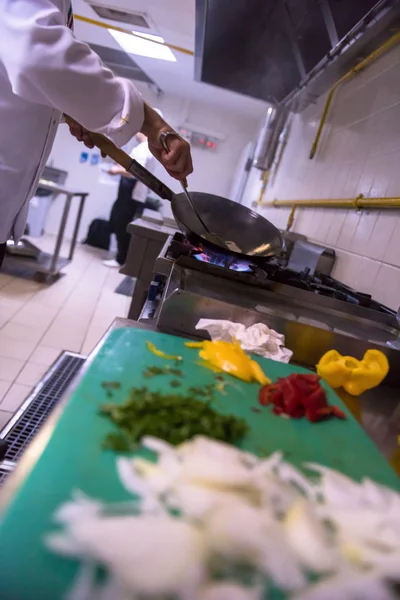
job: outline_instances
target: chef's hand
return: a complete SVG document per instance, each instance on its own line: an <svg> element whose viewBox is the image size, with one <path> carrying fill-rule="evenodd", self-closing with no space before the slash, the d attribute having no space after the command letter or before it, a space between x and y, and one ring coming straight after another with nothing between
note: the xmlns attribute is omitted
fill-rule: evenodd
<svg viewBox="0 0 400 600"><path fill-rule="evenodd" d="M90 136L90 133L77 122L69 123L68 124L71 135L75 137L78 141L83 142L86 147L92 150L95 146ZM104 159L107 155L101 151L101 155Z"/></svg>
<svg viewBox="0 0 400 600"><path fill-rule="evenodd" d="M133 178L131 174L126 171L122 166L116 165L114 166L113 166L108 170L108 174L114 176L118 175L131 179Z"/></svg>
<svg viewBox="0 0 400 600"><path fill-rule="evenodd" d="M160 140L160 135L162 132L173 131L173 129L164 121L160 115L145 103L145 116L141 131L148 139L149 150L173 178L186 182L186 177L193 172L193 168L190 147L189 143L178 135L168 137L168 153L164 148Z"/></svg>

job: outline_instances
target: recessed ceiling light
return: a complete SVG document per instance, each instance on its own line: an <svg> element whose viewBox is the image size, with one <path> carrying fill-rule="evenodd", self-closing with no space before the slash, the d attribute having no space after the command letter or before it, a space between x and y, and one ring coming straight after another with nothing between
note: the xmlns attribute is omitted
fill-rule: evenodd
<svg viewBox="0 0 400 600"><path fill-rule="evenodd" d="M142 56L168 61L175 62L176 58L168 46L164 45L165 41L162 37L133 31L135 35L131 35L127 33L119 32L108 28L109 32L117 42L127 53Z"/></svg>

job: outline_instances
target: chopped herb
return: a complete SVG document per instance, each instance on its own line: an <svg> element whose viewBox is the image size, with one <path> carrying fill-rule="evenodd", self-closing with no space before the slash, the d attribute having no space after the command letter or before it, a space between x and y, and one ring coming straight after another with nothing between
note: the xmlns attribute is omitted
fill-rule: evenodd
<svg viewBox="0 0 400 600"><path fill-rule="evenodd" d="M170 386L174 388L180 387L181 386L181 382L178 380L173 380L170 382Z"/></svg>
<svg viewBox="0 0 400 600"><path fill-rule="evenodd" d="M207 384L207 385L200 387L195 387L193 386L189 388L188 392L193 395L195 396L208 398L211 397L215 389L215 388L214 384Z"/></svg>
<svg viewBox="0 0 400 600"><path fill-rule="evenodd" d="M168 366L167 365L167 370L172 374L178 377L184 378L184 375L181 369L176 368L172 368Z"/></svg>
<svg viewBox="0 0 400 600"><path fill-rule="evenodd" d="M251 407L252 412L259 413L263 412L260 410L262 409L260 409L256 407Z"/></svg>
<svg viewBox="0 0 400 600"><path fill-rule="evenodd" d="M153 366L149 366L143 373L144 378L151 378L155 376L162 375L174 375L182 378L184 377L183 373L181 369L174 368L169 365L163 367Z"/></svg>
<svg viewBox="0 0 400 600"><path fill-rule="evenodd" d="M105 449L111 449L117 452L129 452L133 449L128 436L123 433L109 433L101 446Z"/></svg>
<svg viewBox="0 0 400 600"><path fill-rule="evenodd" d="M131 391L130 397L123 405L105 404L100 409L101 414L106 416L118 427L119 432L108 436L105 442L106 447L122 453L128 449L132 450L144 435L149 435L158 437L176 445L197 435L205 435L229 443L234 443L240 440L248 430L248 425L243 419L230 415L224 415L219 413L210 405L210 401L200 400L189 394L181 395L172 393L166 394L151 391L146 388L135 389Z"/></svg>
<svg viewBox="0 0 400 600"><path fill-rule="evenodd" d="M120 389L121 385L120 382L116 381L103 381L101 384L101 386L105 389Z"/></svg>
<svg viewBox="0 0 400 600"><path fill-rule="evenodd" d="M151 378L155 376L164 374L168 371L164 368L161 368L157 366L150 366L143 372L143 376L146 378Z"/></svg>

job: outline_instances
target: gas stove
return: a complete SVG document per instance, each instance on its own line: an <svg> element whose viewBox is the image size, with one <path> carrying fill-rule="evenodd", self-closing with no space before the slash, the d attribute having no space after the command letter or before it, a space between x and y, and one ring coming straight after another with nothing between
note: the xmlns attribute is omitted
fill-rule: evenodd
<svg viewBox="0 0 400 600"><path fill-rule="evenodd" d="M317 272L312 274L308 268L300 272L289 269L286 261L280 257L270 259L261 264L253 263L249 260L204 248L192 246L181 233L176 233L173 237L169 238L159 258L156 262L156 270L163 258L170 263L174 263L216 276L245 283L249 285L269 288L271 283L279 283L319 295L387 314L395 317L395 311L372 299L371 295L356 291L328 275Z"/></svg>
<svg viewBox="0 0 400 600"><path fill-rule="evenodd" d="M155 283L151 292L153 307L151 313L159 330L194 337L205 337L195 327L200 318L225 319L242 323L248 326L257 322L263 322L286 336L286 345L294 351L294 361L307 366L314 366L324 352L333 348L346 355L361 356L367 348L375 347L382 349L400 364L400 336L395 311L374 300L370 295L358 292L329 276L318 272L312 273L307 269L300 272L289 269L285 260L280 256L261 263L257 263L229 254L191 245L181 233L168 238L154 265ZM142 318L149 315L149 310L142 312Z"/></svg>

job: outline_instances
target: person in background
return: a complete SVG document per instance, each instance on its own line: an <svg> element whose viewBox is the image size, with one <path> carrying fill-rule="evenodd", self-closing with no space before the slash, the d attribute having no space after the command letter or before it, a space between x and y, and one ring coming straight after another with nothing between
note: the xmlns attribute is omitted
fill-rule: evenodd
<svg viewBox="0 0 400 600"><path fill-rule="evenodd" d="M182 180L193 171L189 144L177 135L171 138L169 152L165 151L160 142L160 134L172 128L147 104L131 81L115 76L109 69L105 68L97 54L86 44L75 39L73 33L73 15L70 0L0 0L0 266L3 260L7 239L18 241L24 232L30 199L36 190L40 176L48 159L62 114L71 116L77 123L70 128L72 135L92 149L91 131L103 133L119 146L123 146L139 131L147 137L150 152L161 162L171 176Z"/></svg>
<svg viewBox="0 0 400 600"><path fill-rule="evenodd" d="M130 236L127 231L127 227L130 222L139 217L144 207L148 191L147 187L127 172L120 165L115 165L108 172L112 175L121 175L117 199L112 208L110 218L111 233L115 233L117 240L117 253L115 259L104 260L103 264L108 267L118 268L124 264L127 256L130 240ZM142 133L138 133L135 138L139 143L130 153L131 158L134 159L148 170L152 171L154 164L154 159L149 147L147 139ZM161 115L160 111L156 109L157 113Z"/></svg>

